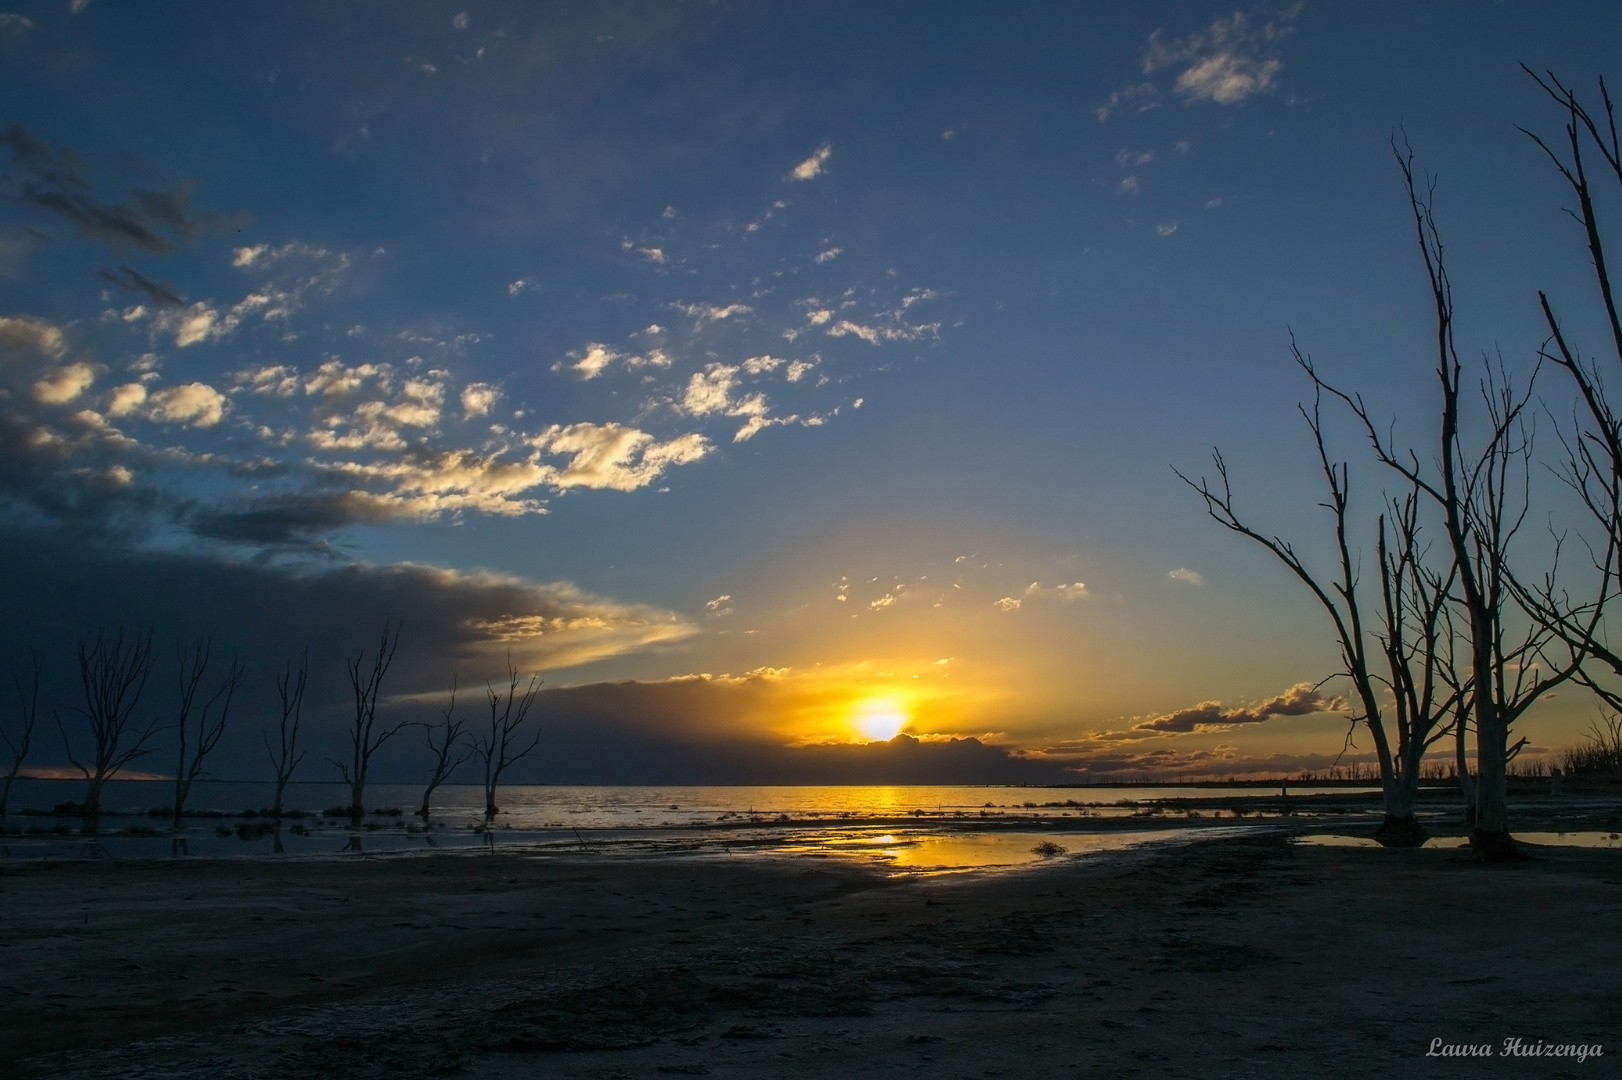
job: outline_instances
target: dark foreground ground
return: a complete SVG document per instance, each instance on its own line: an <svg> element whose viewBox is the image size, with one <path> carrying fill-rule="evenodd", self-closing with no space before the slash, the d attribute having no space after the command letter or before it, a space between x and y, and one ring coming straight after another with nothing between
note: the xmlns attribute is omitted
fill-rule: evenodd
<svg viewBox="0 0 1622 1080"><path fill-rule="evenodd" d="M658 1077L677 1075L725 1077L1446 1076L1622 1076L1622 852L1546 848L1521 865L1479 866L1455 851L1298 848L1273 832L1248 836L1091 860L1054 860L1024 871L908 880L837 859L467 855L352 859L0 864L0 1076L71 1078ZM1432 1041L1494 1045L1509 1037L1604 1046L1604 1058L1456 1060L1425 1056Z"/></svg>

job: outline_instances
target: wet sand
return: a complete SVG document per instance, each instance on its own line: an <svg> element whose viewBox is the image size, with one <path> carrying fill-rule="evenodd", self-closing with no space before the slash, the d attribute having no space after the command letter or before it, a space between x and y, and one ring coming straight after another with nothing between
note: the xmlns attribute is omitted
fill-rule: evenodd
<svg viewBox="0 0 1622 1080"><path fill-rule="evenodd" d="M1482 867L1453 850L1374 851L1303 847L1264 832L1089 859L1057 859L1012 872L900 878L861 861L809 857L472 854L287 860L0 863L5 916L0 948L0 1061L18 1061L16 1076L70 1078L545 1077L1214 1076L1616 1075L1622 1052L1622 856L1609 850L1543 849L1526 864ZM1432 1040L1499 1044L1505 1037L1605 1045L1604 1059L1456 1061L1424 1056Z"/></svg>

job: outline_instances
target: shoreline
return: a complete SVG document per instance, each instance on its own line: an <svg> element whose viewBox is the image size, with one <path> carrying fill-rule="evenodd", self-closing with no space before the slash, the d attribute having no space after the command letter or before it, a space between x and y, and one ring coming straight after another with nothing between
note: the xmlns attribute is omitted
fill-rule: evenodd
<svg viewBox="0 0 1622 1080"><path fill-rule="evenodd" d="M1524 864L1484 867L1449 849L1362 851L1298 846L1268 824L1242 834L1096 856L1043 860L1011 872L900 876L859 860L781 856L700 859L581 852L545 859L514 853L280 860L0 862L10 927L4 950L0 1052L41 1080L108 1080L113 1077L425 1077L446 1069L470 1078L696 1075L831 1078L897 1070L1022 1076L1118 1075L1131 1069L1195 1077L1220 1072L1434 1075L1423 1054L1431 1038L1473 1043L1515 1036L1622 1047L1622 993L1612 977L1622 959L1615 919L1622 893L1617 852L1543 848ZM1494 1075L1480 1062L1454 1064L1466 1075Z"/></svg>

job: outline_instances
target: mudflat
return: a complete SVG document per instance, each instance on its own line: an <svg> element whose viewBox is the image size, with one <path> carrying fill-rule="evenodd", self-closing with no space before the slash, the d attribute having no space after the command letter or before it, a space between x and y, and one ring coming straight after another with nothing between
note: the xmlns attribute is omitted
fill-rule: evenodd
<svg viewBox="0 0 1622 1080"><path fill-rule="evenodd" d="M382 857L0 863L0 1055L9 1075L45 1078L589 1077L1142 1076L1595 1076L1622 1075L1622 852L1543 847L1526 863L1485 866L1454 850L1366 850L1297 846L1275 831L1082 859L1057 858L1014 871L907 878L856 860L813 857L463 854ZM1603 1047L1601 1058L1504 1058L1504 1039ZM1492 1046L1492 1057L1427 1057L1435 1046Z"/></svg>

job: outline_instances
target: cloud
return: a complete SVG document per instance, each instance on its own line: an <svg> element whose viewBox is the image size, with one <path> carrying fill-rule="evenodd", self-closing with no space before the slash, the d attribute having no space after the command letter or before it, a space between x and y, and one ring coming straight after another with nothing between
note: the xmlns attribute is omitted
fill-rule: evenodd
<svg viewBox="0 0 1622 1080"><path fill-rule="evenodd" d="M1203 586L1204 582L1203 576L1198 572L1185 567L1179 567L1168 572L1168 578L1173 581L1185 583L1195 586Z"/></svg>
<svg viewBox="0 0 1622 1080"><path fill-rule="evenodd" d="M161 308L181 306L184 302L174 291L163 285L148 278L127 266L120 266L117 272L102 269L97 271L97 277L128 291L145 294L155 306Z"/></svg>
<svg viewBox="0 0 1622 1080"><path fill-rule="evenodd" d="M1155 227L1156 234L1161 237L1168 237L1174 234L1178 230L1179 224L1175 222L1157 224Z"/></svg>
<svg viewBox="0 0 1622 1080"><path fill-rule="evenodd" d="M50 405L60 405L74 400L93 383L97 376L97 368L89 363L78 362L50 370L32 386L35 401Z"/></svg>
<svg viewBox="0 0 1622 1080"><path fill-rule="evenodd" d="M1313 683L1299 683L1280 694L1253 706L1223 709L1219 701L1206 701L1191 707L1144 719L1134 725L1131 732L1147 735L1167 733L1185 734L1201 730L1222 730L1239 725L1260 723L1276 716L1297 716L1344 710L1344 701L1338 697L1325 699Z"/></svg>
<svg viewBox="0 0 1622 1080"><path fill-rule="evenodd" d="M538 290L539 286L533 278L525 277L516 280L508 285L507 290L510 297L515 297L525 292Z"/></svg>
<svg viewBox="0 0 1622 1080"><path fill-rule="evenodd" d="M1140 187L1137 175L1128 175L1119 182L1117 186L1117 192L1124 194L1138 194Z"/></svg>
<svg viewBox="0 0 1622 1080"><path fill-rule="evenodd" d="M1116 164L1123 169L1148 164L1154 160L1154 150L1137 151L1124 148L1117 153L1115 157Z"/></svg>
<svg viewBox="0 0 1622 1080"><path fill-rule="evenodd" d="M1245 13L1237 12L1228 17L1215 19L1208 29L1166 43L1158 29L1151 35L1144 54L1143 69L1146 75L1165 68L1181 68L1172 90L1188 102L1212 102L1224 105L1238 105L1253 96L1271 91L1283 64L1273 53L1292 28L1285 24L1293 17L1293 12L1257 27Z"/></svg>
<svg viewBox="0 0 1622 1080"><path fill-rule="evenodd" d="M794 168L790 174L789 179L796 181L808 181L814 179L822 173L827 162L831 156L831 144L824 140L810 156Z"/></svg>
<svg viewBox="0 0 1622 1080"><path fill-rule="evenodd" d="M573 352L567 355L577 359L569 367L583 379L588 380L598 377L615 361L625 358L623 354L603 343L591 342L582 350L577 353Z"/></svg>
<svg viewBox="0 0 1622 1080"><path fill-rule="evenodd" d="M1134 106L1139 112L1158 107L1160 99L1159 92L1153 83L1145 82L1136 85L1113 91L1104 102L1095 109L1095 114L1100 122L1104 122L1117 111L1123 107Z"/></svg>
<svg viewBox="0 0 1622 1080"><path fill-rule="evenodd" d="M1150 34L1141 57L1141 71L1147 77L1169 69L1177 72L1169 91L1188 104L1205 102L1233 106L1275 89L1284 62L1276 55L1282 42L1292 31L1291 23L1299 9L1299 4L1258 25L1243 11L1215 19L1207 29L1168 41L1159 28ZM1141 113L1161 106L1166 94L1152 78L1114 91L1094 111L1101 123L1125 107ZM1116 158L1123 168L1129 167L1131 151L1124 151ZM1180 143L1177 148L1186 152L1186 145Z"/></svg>
<svg viewBox="0 0 1622 1080"><path fill-rule="evenodd" d="M725 305L719 305L704 303L685 303L678 300L665 305L693 319L695 331L707 324L753 313L754 309L749 305L737 302Z"/></svg>
<svg viewBox="0 0 1622 1080"><path fill-rule="evenodd" d="M491 384L476 382L466 385L460 395L460 401L464 411L464 419L487 415L495 404L502 396L502 389Z"/></svg>
<svg viewBox="0 0 1622 1080"><path fill-rule="evenodd" d="M0 13L0 38L19 37L25 34L34 27L34 21L23 15L12 13Z"/></svg>
<svg viewBox="0 0 1622 1080"><path fill-rule="evenodd" d="M150 396L150 407L147 414L154 421L179 423L189 427L211 427L218 424L223 417L226 406L225 396L210 386L199 381L155 391Z"/></svg>
<svg viewBox="0 0 1622 1080"><path fill-rule="evenodd" d="M731 594L723 594L705 603L706 608L713 617L724 617L733 614L735 610L728 604L732 599Z"/></svg>
<svg viewBox="0 0 1622 1080"><path fill-rule="evenodd" d="M994 606L1001 611L1006 613L1016 611L1020 609L1022 605L1021 599L1010 596L1006 596L994 602Z"/></svg>
<svg viewBox="0 0 1622 1080"><path fill-rule="evenodd" d="M698 434L686 434L661 442L648 433L614 424L579 423L553 426L533 439L533 445L545 453L570 457L567 467L549 474L548 482L559 488L581 487L628 491L646 487L661 477L668 468L700 461L712 448L708 440Z"/></svg>
<svg viewBox="0 0 1622 1080"><path fill-rule="evenodd" d="M21 167L25 176L12 199L72 222L84 239L104 243L116 249L134 248L154 253L172 250L177 241L192 237L202 230L202 223L189 211L190 190L187 186L173 192L136 190L131 201L113 203L97 200L85 175L83 161L73 151L56 149L21 125L13 124L0 135L0 142L10 150L14 162Z"/></svg>
<svg viewBox="0 0 1622 1080"><path fill-rule="evenodd" d="M844 250L839 247L831 247L813 256L812 262L818 264L826 263L838 257Z"/></svg>
<svg viewBox="0 0 1622 1080"><path fill-rule="evenodd" d="M1065 601L1073 601L1091 598L1084 583L1077 582L1045 588L1038 582L1033 582L1025 591L1026 598L1047 598Z"/></svg>
<svg viewBox="0 0 1622 1080"><path fill-rule="evenodd" d="M348 688L340 670L343 658L372 643L386 618L401 626L401 652L385 686L385 708L398 716L402 697L445 688L458 668L465 684L500 669L508 653L522 670L543 670L587 664L665 646L696 634L698 627L666 609L599 596L567 582L543 582L486 570L455 570L418 564L244 562L188 552L137 552L60 536L13 531L0 538L8 573L0 583L0 604L17 622L16 644L34 647L53 669L46 686L75 684L71 661L74 638L99 627L152 626L160 641L211 636L260 670L279 669L282 658L308 649L312 660L312 696L306 716L314 735L341 715ZM272 699L246 702L246 714L274 705L268 676L245 691ZM259 753L256 736L240 739L244 758Z"/></svg>

